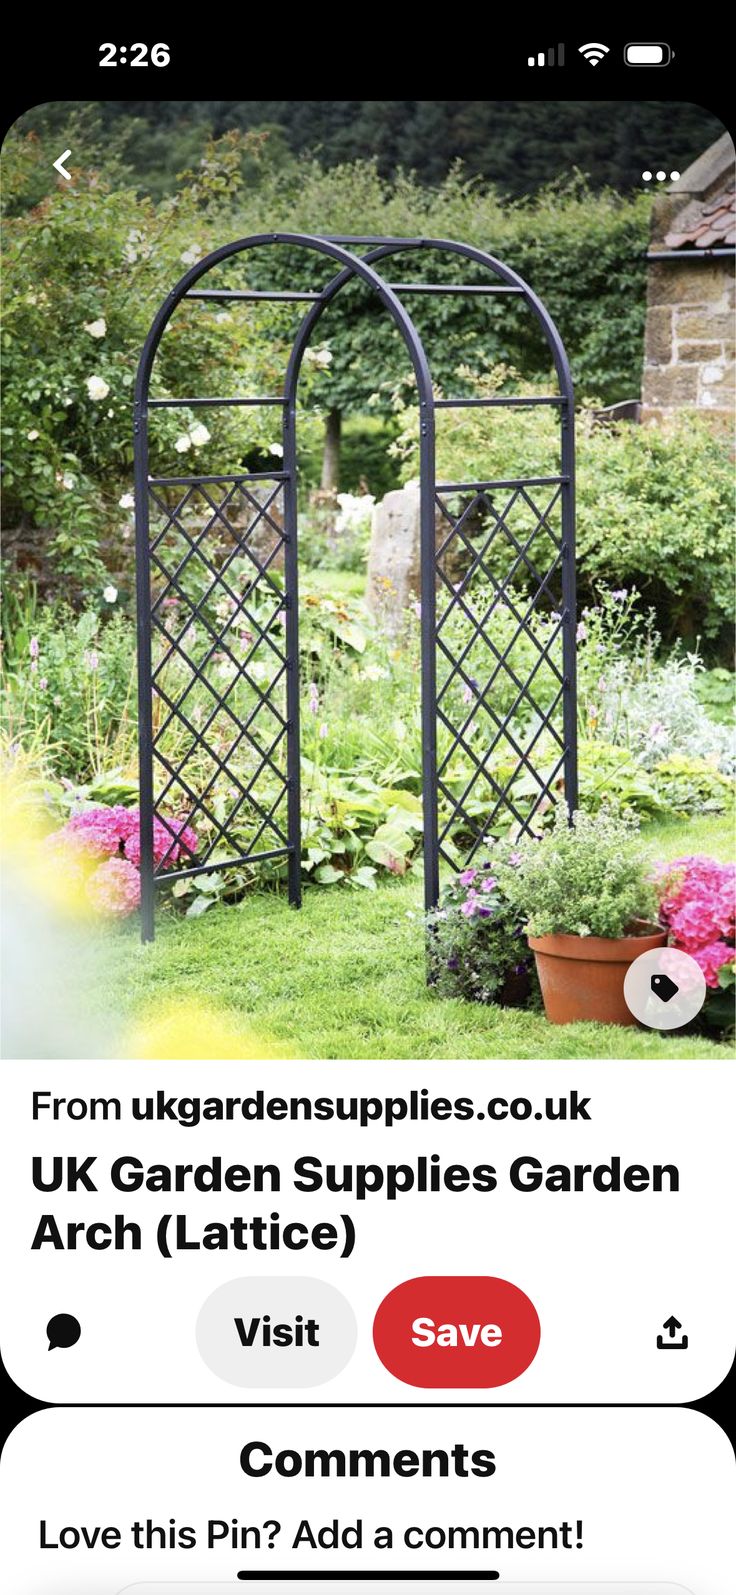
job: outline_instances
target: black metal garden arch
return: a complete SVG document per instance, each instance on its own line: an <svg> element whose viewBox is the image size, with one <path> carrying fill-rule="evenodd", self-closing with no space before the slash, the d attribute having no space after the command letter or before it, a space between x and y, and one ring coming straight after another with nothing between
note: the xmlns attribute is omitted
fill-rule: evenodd
<svg viewBox="0 0 736 1595"><path fill-rule="evenodd" d="M463 820L470 861L499 811L506 808L524 830L562 781L569 809L577 805L574 417L572 380L562 340L545 306L514 270L475 247L447 240L270 233L251 236L220 247L187 271L160 306L143 348L136 378L134 432L139 716L141 921L143 941L153 939L156 885L222 868L221 844L233 847L230 865L286 858L291 905L301 903L298 537L296 430L297 385L304 355L321 315L345 284L356 278L370 285L406 343L416 380L420 417L421 677L425 904L430 910L439 899L441 861L452 862L446 841L456 821ZM520 295L540 326L554 362L558 392L534 397L435 398L427 356L402 298L442 293ZM175 308L185 299L219 303L278 301L310 303L294 340L282 392L276 396L151 398L149 388L156 351ZM554 405L560 424L560 469L553 474L437 484L435 472L435 412L440 408ZM154 409L270 405L282 414L282 469L211 476L149 476L149 416ZM325 257L340 268L319 292L195 288L210 269L254 247L297 246ZM377 262L421 250L458 256L491 274L492 282L389 282L376 268ZM548 637L540 641L531 622L537 607L554 599L553 578L559 578L560 597ZM530 755L545 730L560 751L553 768L539 772ZM534 666L520 679L510 660L513 644L524 634L535 652ZM189 844L183 826L204 815L214 832L204 854ZM463 668L479 638L486 650L491 673L482 685ZM489 547L502 533L513 557L502 578L487 566ZM473 773L460 794L449 784L448 761L459 748ZM467 601L471 579L480 571L492 595L480 619ZM518 741L511 724L523 700L533 709L533 734L525 746ZM473 704L459 726L451 716L448 689L461 683ZM543 663L557 682L551 702L540 707L533 686ZM510 751L515 767L503 784L488 767L499 744ZM264 688L254 673L253 656L262 643L273 657L273 674ZM445 629L452 614L463 616L472 629L456 654ZM229 702L237 680L251 689L253 708L242 721ZM196 751L214 772L199 791L191 785L187 765ZM511 707L500 713L490 696L501 671L515 692ZM242 810L257 826L245 853L230 831ZM199 721L187 701L195 681L203 684L213 707ZM220 715L232 724L233 741L223 754L208 734ZM494 642L492 622L502 608L516 627L505 647ZM240 776L230 762L244 744L258 761L253 775ZM224 653L233 673L226 687L215 686L207 668ZM511 790L520 772L532 785L531 803L522 815ZM220 776L228 779L234 806L224 815L211 797ZM446 569L449 548L462 548L466 562L460 582L451 582ZM508 520L517 504L533 515L533 530L515 535ZM541 531L553 549L547 570L539 571L532 548ZM471 747L469 727L482 710L488 723L481 750ZM277 783L276 800L262 802L254 790L263 772ZM245 658L230 650L235 624L248 621ZM274 540L267 555L252 546L253 531L266 523ZM470 797L481 777L492 798L480 816ZM479 548L471 517L480 508L492 523ZM227 574L238 556L247 564L247 579L233 590ZM213 596L225 598L230 611L222 627L211 618ZM166 670L173 660L183 675L173 696L167 685ZM282 550L284 564L283 591L268 569ZM521 571L535 585L521 596L510 584ZM199 658L190 638L198 625L205 633L205 652ZM267 594L273 613L257 616L256 594ZM163 746L172 728L183 738L177 750ZM283 616L283 646L274 633L275 616ZM231 547L223 559L217 543L224 531ZM438 755L438 723L450 741ZM193 569L201 577L202 592L189 588ZM178 609L171 627L167 626L166 604ZM447 671L438 692L437 657ZM244 512L251 522L244 530L233 522ZM561 637L561 669L551 651ZM550 490L541 509L534 494ZM162 652L153 658L154 634ZM281 498L280 520L271 511ZM276 762L285 746L285 769Z"/></svg>

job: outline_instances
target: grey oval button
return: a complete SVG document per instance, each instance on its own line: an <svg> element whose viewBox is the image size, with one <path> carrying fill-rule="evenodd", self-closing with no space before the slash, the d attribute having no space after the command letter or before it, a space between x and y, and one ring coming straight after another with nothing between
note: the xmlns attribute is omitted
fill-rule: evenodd
<svg viewBox="0 0 736 1595"><path fill-rule="evenodd" d="M342 1371L354 1352L358 1326L351 1306L337 1289L323 1281L308 1277L248 1277L232 1280L219 1287L205 1301L198 1316L195 1333L199 1352L207 1366L221 1379L240 1387L303 1388L324 1384Z"/></svg>

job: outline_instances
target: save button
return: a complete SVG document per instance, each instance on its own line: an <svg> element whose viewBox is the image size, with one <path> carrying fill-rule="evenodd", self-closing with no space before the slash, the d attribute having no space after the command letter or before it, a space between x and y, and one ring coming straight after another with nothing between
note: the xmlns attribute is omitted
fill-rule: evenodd
<svg viewBox="0 0 736 1595"><path fill-rule="evenodd" d="M537 1312L525 1293L509 1281L489 1276L425 1276L402 1282L384 1298L374 1318L373 1335L375 1348L382 1363L392 1375L403 1382L420 1388L488 1388L503 1385L519 1377L533 1361L540 1343L541 1330Z"/></svg>

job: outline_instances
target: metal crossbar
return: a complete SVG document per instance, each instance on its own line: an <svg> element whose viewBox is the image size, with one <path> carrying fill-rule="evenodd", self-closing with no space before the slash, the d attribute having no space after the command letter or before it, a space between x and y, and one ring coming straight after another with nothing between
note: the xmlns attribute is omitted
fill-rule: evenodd
<svg viewBox="0 0 736 1595"><path fill-rule="evenodd" d="M454 869L476 857L498 830L532 833L563 790L569 809L577 804L573 390L564 347L544 305L510 267L472 246L424 238L269 233L223 246L188 271L158 310L142 353L135 391L135 452L140 764L140 866L143 939L153 936L155 890L231 866L286 868L291 904L301 902L301 858L296 420L298 379L304 354L325 310L345 285L359 279L374 292L404 340L414 371L420 415L421 634L425 903L429 910L439 901L441 865ZM159 339L178 304L191 299L204 302L305 304L280 394L227 397L148 395ZM464 298L517 295L542 329L557 376L557 393L435 397L424 349L401 296L454 294ZM435 465L435 413L447 409L529 409L539 406L552 410L559 425L559 473L533 476L437 483ZM149 472L149 416L154 410L272 407L280 411L283 469L172 476ZM332 273L322 289L199 288L206 272L251 248L298 247L326 259ZM488 281L394 281L377 269L397 254L451 254Z"/></svg>
<svg viewBox="0 0 736 1595"><path fill-rule="evenodd" d="M450 294L467 295L522 294L526 291L522 287L506 284L491 285L479 284L457 284L453 283L429 284L421 283L388 283L389 287L398 294L412 294L445 295Z"/></svg>
<svg viewBox="0 0 736 1595"><path fill-rule="evenodd" d="M320 300L321 295L315 292L271 291L224 289L220 290L191 291L184 296L186 299L220 301L224 300L250 302L259 301L282 302L312 302Z"/></svg>
<svg viewBox="0 0 736 1595"><path fill-rule="evenodd" d="M254 407L261 406L279 406L287 402L284 395L269 397L208 397L175 399L171 398L149 399L149 409L164 408L178 408L182 407L193 408L228 406Z"/></svg>
<svg viewBox="0 0 736 1595"><path fill-rule="evenodd" d="M556 406L563 405L566 401L564 397L559 395L551 396L500 396L483 398L467 397L440 399L435 399L435 409L464 407L471 408L514 407Z"/></svg>

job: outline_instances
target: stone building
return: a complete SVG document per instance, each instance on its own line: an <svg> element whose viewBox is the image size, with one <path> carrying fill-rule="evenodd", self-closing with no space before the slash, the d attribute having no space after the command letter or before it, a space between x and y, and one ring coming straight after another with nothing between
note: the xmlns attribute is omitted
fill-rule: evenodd
<svg viewBox="0 0 736 1595"><path fill-rule="evenodd" d="M736 241L736 152L730 135L725 133L655 202L650 243L645 352L641 420L662 419L682 409L695 409L712 417L715 425L732 425L734 398L734 261Z"/></svg>

